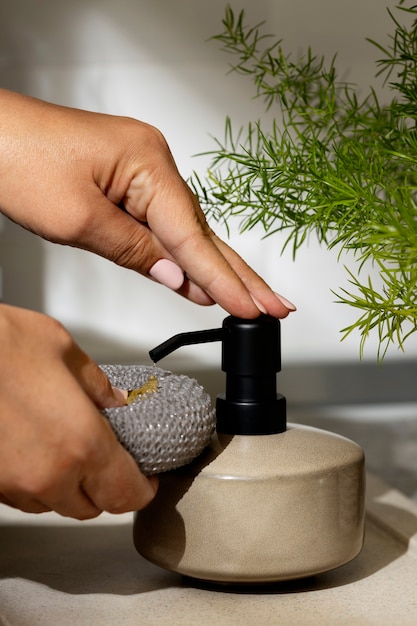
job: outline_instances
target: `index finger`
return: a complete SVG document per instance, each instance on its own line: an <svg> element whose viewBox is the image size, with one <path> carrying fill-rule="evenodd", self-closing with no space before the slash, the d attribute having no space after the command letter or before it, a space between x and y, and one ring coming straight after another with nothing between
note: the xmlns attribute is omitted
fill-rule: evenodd
<svg viewBox="0 0 417 626"><path fill-rule="evenodd" d="M287 316L290 310L256 272L249 267L237 253L220 239L216 235L208 225L203 212L195 196L185 182L180 178L175 190L170 183L169 190L163 189L152 201L147 213L149 226L164 246L184 271L188 279L178 292L189 298L195 285L232 315L247 318L253 318L259 315L260 311L281 318Z"/></svg>

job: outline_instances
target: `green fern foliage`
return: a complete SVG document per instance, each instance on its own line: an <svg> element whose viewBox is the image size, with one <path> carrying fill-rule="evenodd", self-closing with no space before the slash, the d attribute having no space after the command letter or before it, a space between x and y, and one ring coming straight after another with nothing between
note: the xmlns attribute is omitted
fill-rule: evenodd
<svg viewBox="0 0 417 626"><path fill-rule="evenodd" d="M342 331L345 337L355 329L361 333L361 350L370 332L378 332L380 357L392 343L402 348L406 338L417 330L417 8L402 1L390 14L394 31L386 46L370 40L381 54L376 70L377 76L381 76L389 90L388 103L382 103L373 89L360 98L354 85L338 79L335 57L329 61L316 55L310 48L296 60L284 50L282 42L264 32L265 24L246 25L244 12L236 16L230 7L226 8L222 32L213 38L236 59L231 68L253 82L257 97L262 99L267 116L235 131L231 118L226 119L224 139L215 139L215 147L210 153L210 166L204 177L195 173L191 182L207 215L229 225L232 217L238 216L242 232L261 224L268 237L278 232L286 232L284 248L290 246L294 256L312 232L326 248L353 252L357 270L349 273L350 290L338 289L337 300L358 309L359 316L356 322ZM372 262L379 276L377 287L363 273L368 261Z"/></svg>

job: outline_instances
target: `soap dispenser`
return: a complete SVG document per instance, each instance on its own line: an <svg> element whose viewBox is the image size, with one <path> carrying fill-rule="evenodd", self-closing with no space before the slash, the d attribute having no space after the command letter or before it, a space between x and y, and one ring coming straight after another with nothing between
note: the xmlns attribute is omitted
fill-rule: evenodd
<svg viewBox="0 0 417 626"><path fill-rule="evenodd" d="M151 358L156 362L180 346L221 340L222 346L222 369L226 374L225 392L216 399L217 430L210 444L198 458L186 466L161 474L158 493L148 507L136 513L134 523L134 540L137 551L146 559L163 568L194 578L217 583L265 583L306 577L327 571L351 561L362 549L364 534L364 457L362 449L355 443L341 436L320 429L286 422L286 398L277 392L277 373L281 370L280 321L265 314L255 319L242 319L230 316L224 320L222 328L176 335L150 352Z"/></svg>

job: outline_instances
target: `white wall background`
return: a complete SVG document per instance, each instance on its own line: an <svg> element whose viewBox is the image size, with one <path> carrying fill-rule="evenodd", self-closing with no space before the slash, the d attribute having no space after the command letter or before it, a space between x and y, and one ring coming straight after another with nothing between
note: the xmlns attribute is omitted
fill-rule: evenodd
<svg viewBox="0 0 417 626"><path fill-rule="evenodd" d="M225 116L230 114L237 125L260 116L263 104L252 100L252 85L241 77L227 73L228 58L208 38L220 31L226 0L71 0L2 0L0 4L0 85L64 105L140 118L160 128L167 138L183 176L187 178L194 168L203 174L206 161L192 156L213 146L209 135L222 136ZM219 326L225 314L219 307L201 309L146 279L87 253L43 242L3 219L0 223L0 264L2 268L3 300L44 311L60 319L96 359L117 362L130 357L143 362L149 349L175 332ZM299 311L283 322L283 356L286 362L358 359L358 337L340 343L340 329L356 317L354 311L335 303L330 289L346 285L346 275L333 256L313 245L302 251L294 264L289 253L281 258L279 242L275 237L261 244L259 234L247 236L233 235L231 243L275 288L296 303ZM368 36L383 42L390 27L385 5L395 6L396 1L366 0L232 0L231 4L237 12L243 7L252 23L267 20L269 31L284 39L288 48L296 52L310 44L316 52L332 55L337 51L340 69L362 88L374 80L376 51L364 40ZM184 357L203 364L219 363L218 346L184 348ZM406 357L417 355L417 344L408 342ZM366 358L375 359L375 340L368 345Z"/></svg>

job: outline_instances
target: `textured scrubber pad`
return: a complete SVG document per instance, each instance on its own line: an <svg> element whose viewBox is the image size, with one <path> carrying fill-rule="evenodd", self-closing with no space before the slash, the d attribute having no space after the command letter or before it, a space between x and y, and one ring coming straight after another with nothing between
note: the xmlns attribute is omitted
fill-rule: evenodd
<svg viewBox="0 0 417 626"><path fill-rule="evenodd" d="M106 409L103 412L108 419L120 442L133 457L144 474L149 475L174 469L188 463L198 456L209 442L215 428L215 412L209 396L196 380L152 366L101 365L113 385L123 389L135 389L142 386L151 376L155 376L158 384L156 392L148 392L140 396L130 404L121 407Z"/></svg>

